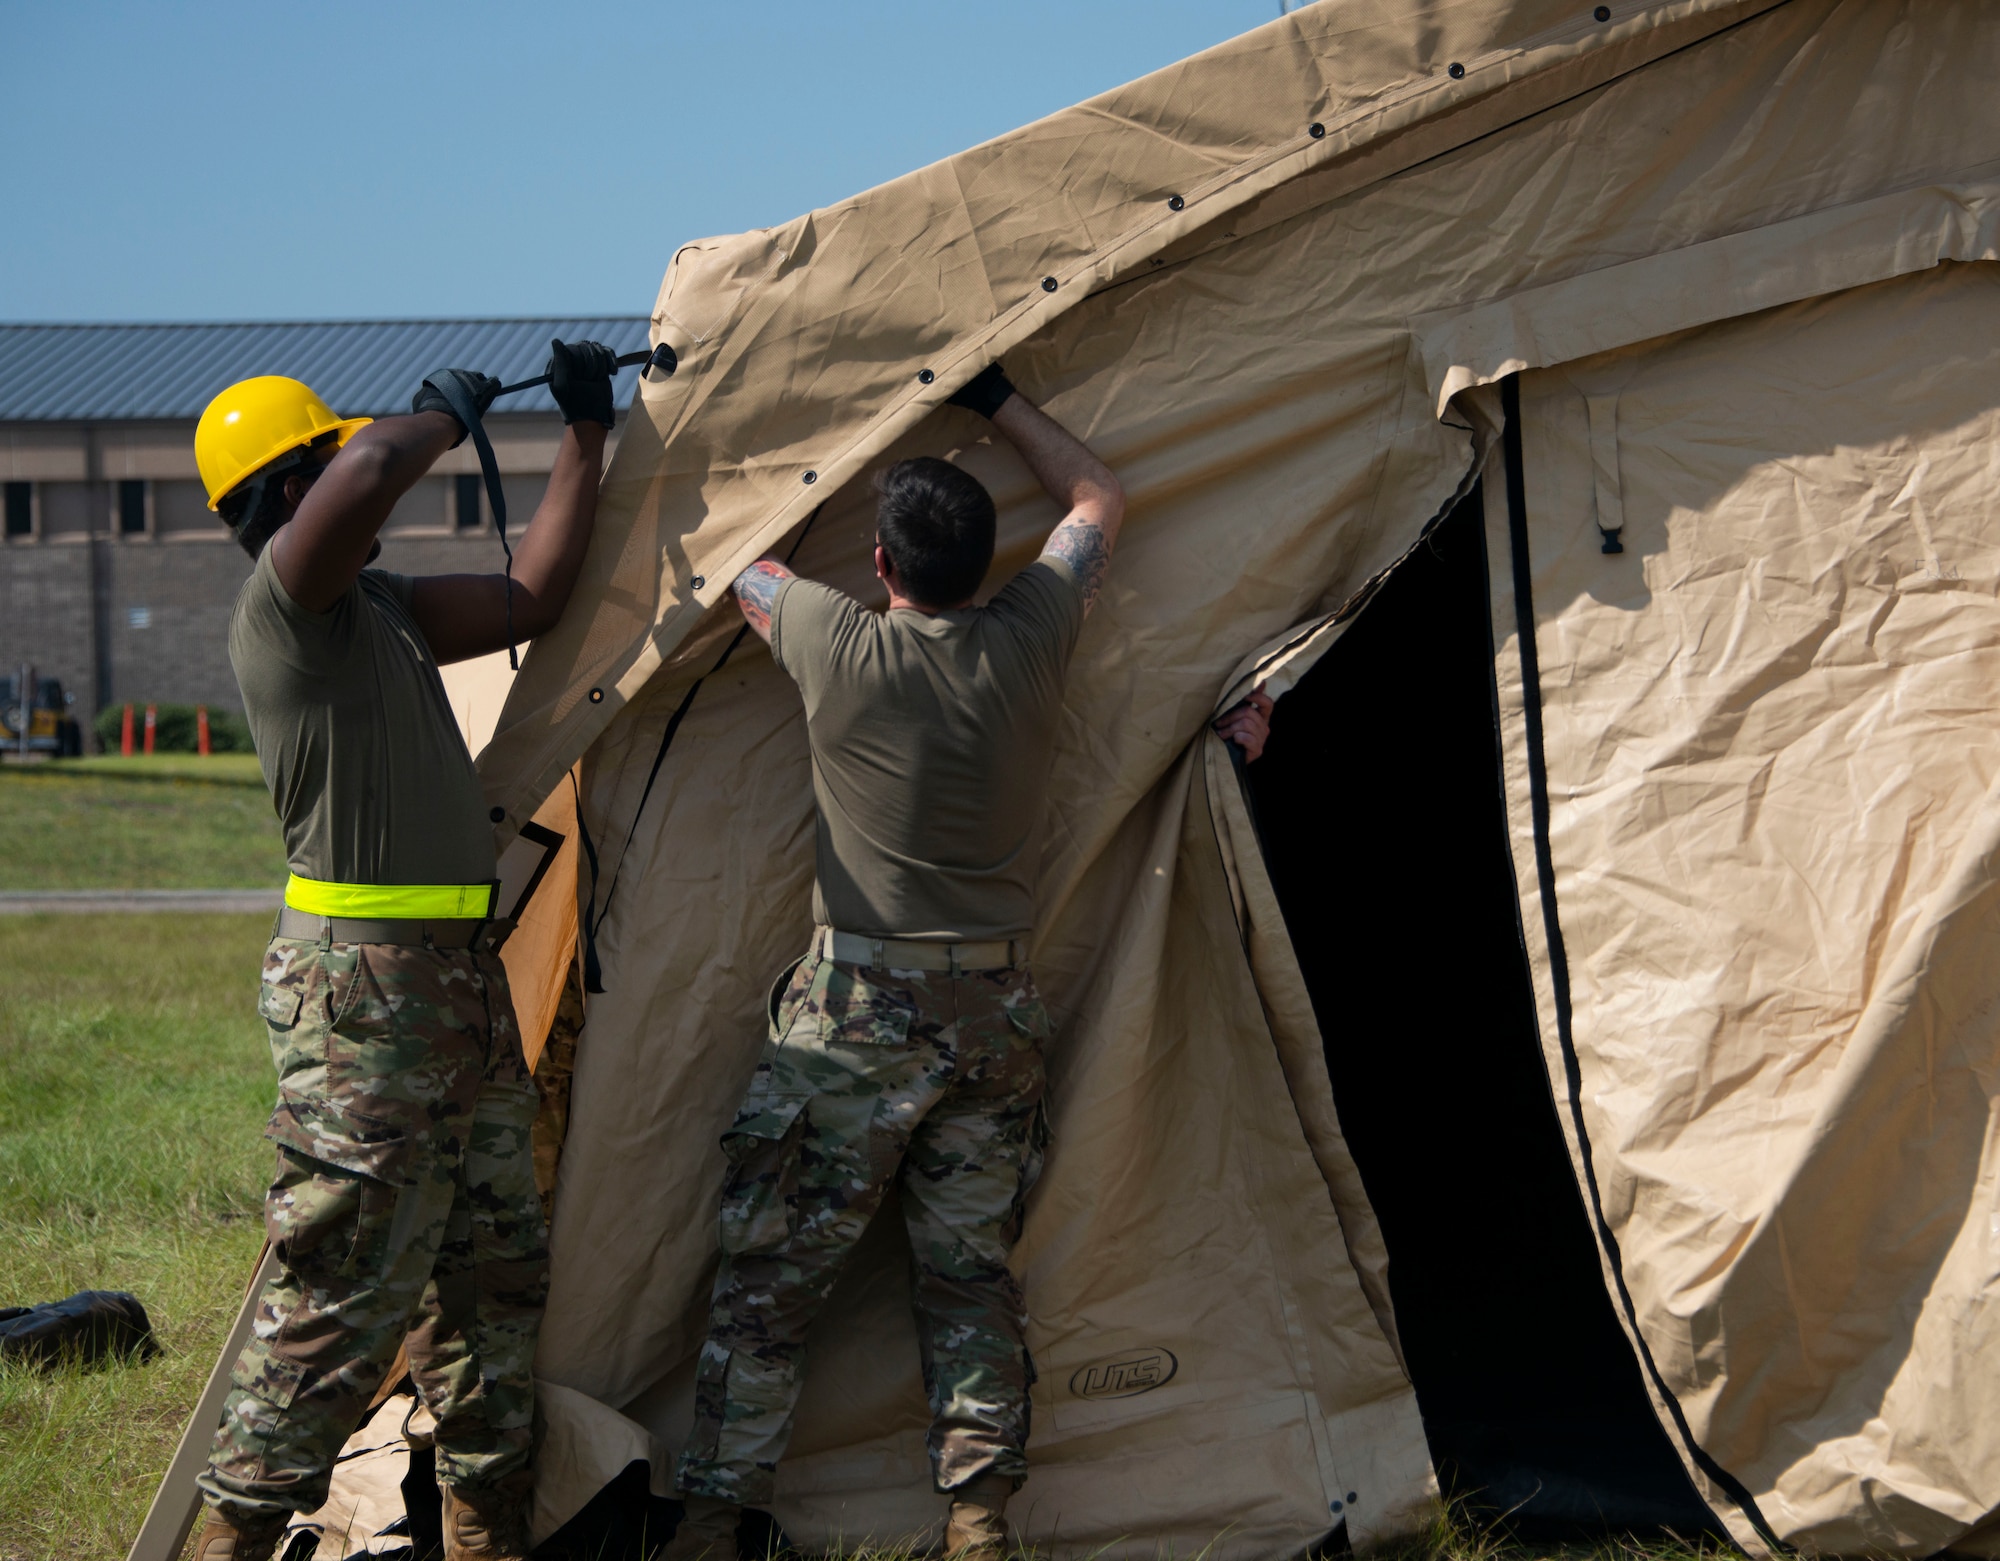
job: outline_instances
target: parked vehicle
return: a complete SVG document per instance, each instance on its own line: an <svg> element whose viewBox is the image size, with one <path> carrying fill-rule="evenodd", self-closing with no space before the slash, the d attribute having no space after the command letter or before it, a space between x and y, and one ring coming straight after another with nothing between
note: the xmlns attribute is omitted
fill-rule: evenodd
<svg viewBox="0 0 2000 1561"><path fill-rule="evenodd" d="M77 757L82 755L81 729L74 712L74 695L66 693L59 679L51 677L36 677L31 673L0 675L0 750L19 755L24 719L21 694L24 682L33 694L25 716L28 752L61 757Z"/></svg>

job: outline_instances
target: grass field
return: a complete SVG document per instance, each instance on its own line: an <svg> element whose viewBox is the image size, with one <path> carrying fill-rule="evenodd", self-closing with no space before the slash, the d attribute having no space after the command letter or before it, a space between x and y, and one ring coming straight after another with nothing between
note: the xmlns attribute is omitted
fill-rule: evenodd
<svg viewBox="0 0 2000 1561"><path fill-rule="evenodd" d="M127 757L108 755L83 758L25 767L45 774L114 776L131 779L164 779L197 780L229 785L262 786L262 775L256 756L250 753L219 754L205 757L191 754L165 753Z"/></svg>
<svg viewBox="0 0 2000 1561"><path fill-rule="evenodd" d="M271 1158L260 1132L272 1094L269 1056L254 1006L254 981L269 922L266 916L121 915L114 918L14 916L0 922L0 1110L0 1305L56 1299L86 1288L131 1290L146 1304L165 1353L147 1364L53 1370L0 1366L0 1561L116 1561L125 1554L226 1334L262 1242L259 1201ZM1381 1557L1381 1561L1528 1561L1541 1556L1587 1561L1695 1561L1695 1551L1674 1543L1611 1542L1566 1551L1512 1547L1464 1520L1447 1519Z"/></svg>
<svg viewBox="0 0 2000 1561"><path fill-rule="evenodd" d="M0 1559L22 1561L123 1557L235 1313L261 1244L260 1200L270 1153L260 1134L272 1092L269 1055L253 998L269 916L146 916L106 918L12 916L0 922L0 1147L0 1305L55 1300L85 1288L130 1290L145 1304L166 1353L147 1364L55 1371L0 1366Z"/></svg>
<svg viewBox="0 0 2000 1561"><path fill-rule="evenodd" d="M204 760L194 756L166 755L151 758L83 760L0 768L0 890L103 888L255 888L283 886L286 855L276 818L253 756L220 755Z"/></svg>
<svg viewBox="0 0 2000 1561"><path fill-rule="evenodd" d="M0 1306L58 1299L84 1288L131 1290L147 1307L165 1353L147 1364L54 1370L0 1366L0 1561L116 1561L125 1554L234 1316L261 1243L260 1200L271 1158L260 1132L273 1095L269 1057L253 997L268 915L0 916L0 1152ZM253 762L165 757L0 769L0 889L108 887L262 887L283 882L283 851ZM1430 1531L1380 1555L1379 1561L1694 1561L1698 1553L1681 1544L1614 1540L1569 1550L1515 1547L1461 1518L1443 1516Z"/></svg>

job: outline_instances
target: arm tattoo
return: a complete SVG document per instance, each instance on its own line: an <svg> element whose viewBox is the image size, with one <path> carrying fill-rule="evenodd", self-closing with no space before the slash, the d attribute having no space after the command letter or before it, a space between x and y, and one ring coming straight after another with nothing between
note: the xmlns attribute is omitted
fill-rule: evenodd
<svg viewBox="0 0 2000 1561"><path fill-rule="evenodd" d="M1097 525L1072 518L1065 521L1054 531L1043 551L1062 559L1078 577L1083 593L1084 611L1088 613L1097 600L1111 551L1102 529Z"/></svg>
<svg viewBox="0 0 2000 1561"><path fill-rule="evenodd" d="M760 637L769 640L771 620L779 588L784 580L792 578L794 572L774 559L766 557L760 559L739 575L734 582L733 587L745 618Z"/></svg>

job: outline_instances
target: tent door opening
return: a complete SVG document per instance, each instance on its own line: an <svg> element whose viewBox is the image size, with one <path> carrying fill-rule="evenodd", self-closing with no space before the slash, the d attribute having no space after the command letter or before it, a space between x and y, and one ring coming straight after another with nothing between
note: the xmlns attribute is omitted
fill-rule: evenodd
<svg viewBox="0 0 2000 1561"><path fill-rule="evenodd" d="M1658 1422L1607 1292L1542 1063L1507 851L1492 692L1492 645L1481 494L1476 487L1393 574L1343 638L1279 705L1266 755L1247 771L1271 874L1322 1030L1339 1117L1385 1235L1398 1330L1443 1488L1524 1530L1674 1529L1686 1535L1717 1529Z"/></svg>

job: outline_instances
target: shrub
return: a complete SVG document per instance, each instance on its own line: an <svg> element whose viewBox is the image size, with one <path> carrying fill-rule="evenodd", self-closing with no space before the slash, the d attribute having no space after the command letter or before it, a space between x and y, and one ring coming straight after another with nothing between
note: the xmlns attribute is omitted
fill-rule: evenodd
<svg viewBox="0 0 2000 1561"><path fill-rule="evenodd" d="M197 706L162 703L156 705L155 752L197 752ZM249 731L241 716L230 710L213 706L208 708L212 751L217 753L253 751ZM124 708L123 703L107 706L96 715L93 725L104 753L119 753ZM144 701L133 702L135 752L143 752Z"/></svg>

